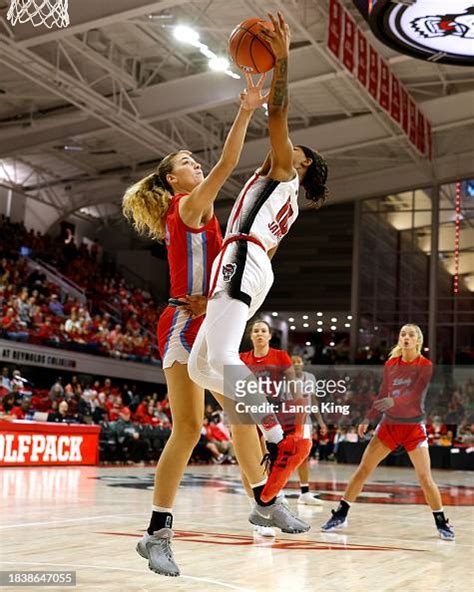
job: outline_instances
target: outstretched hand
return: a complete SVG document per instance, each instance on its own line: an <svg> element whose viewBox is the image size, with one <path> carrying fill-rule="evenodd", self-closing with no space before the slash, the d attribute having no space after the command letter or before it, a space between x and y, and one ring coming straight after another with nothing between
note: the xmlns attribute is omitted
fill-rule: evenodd
<svg viewBox="0 0 474 592"><path fill-rule="evenodd" d="M283 58L287 58L289 54L290 42L290 29L281 12L277 12L277 17L270 13L268 14L273 26L273 31L262 27L259 33L269 44L276 59Z"/></svg>
<svg viewBox="0 0 474 592"><path fill-rule="evenodd" d="M251 74L245 73L245 77L247 82L247 88L240 94L241 108L245 110L252 111L264 105L268 101L269 93L262 95L262 91L266 75L265 73L261 75L256 84L255 84Z"/></svg>
<svg viewBox="0 0 474 592"><path fill-rule="evenodd" d="M179 307L179 309L187 313L192 318L198 318L206 313L207 305L207 297L198 295L187 295L179 299L186 302L187 304Z"/></svg>

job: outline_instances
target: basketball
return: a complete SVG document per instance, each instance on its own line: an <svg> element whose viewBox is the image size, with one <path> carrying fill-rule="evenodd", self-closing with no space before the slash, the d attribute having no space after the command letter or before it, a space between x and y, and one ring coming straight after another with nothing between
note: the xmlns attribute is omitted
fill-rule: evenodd
<svg viewBox="0 0 474 592"><path fill-rule="evenodd" d="M273 29L272 23L259 18L253 18L242 22L232 31L229 40L229 54L234 64L242 70L251 74L263 73L269 71L274 67L275 59L269 44L259 33L263 28Z"/></svg>

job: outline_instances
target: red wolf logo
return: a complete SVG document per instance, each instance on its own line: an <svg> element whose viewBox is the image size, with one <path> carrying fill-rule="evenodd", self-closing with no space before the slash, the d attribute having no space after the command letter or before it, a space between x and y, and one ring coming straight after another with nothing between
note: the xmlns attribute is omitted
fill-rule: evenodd
<svg viewBox="0 0 474 592"><path fill-rule="evenodd" d="M232 264L224 264L222 267L223 281L226 282L230 282L232 278L235 274L237 267L238 266L234 263L230 263Z"/></svg>
<svg viewBox="0 0 474 592"><path fill-rule="evenodd" d="M474 5L467 9L465 13L459 14L455 14L437 15L415 18L411 23L412 28L421 36L427 38L454 36L470 39L474 39Z"/></svg>

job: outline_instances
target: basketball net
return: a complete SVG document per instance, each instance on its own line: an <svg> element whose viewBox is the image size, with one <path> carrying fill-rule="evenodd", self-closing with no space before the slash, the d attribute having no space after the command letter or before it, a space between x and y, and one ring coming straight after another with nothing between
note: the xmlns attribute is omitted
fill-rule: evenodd
<svg viewBox="0 0 474 592"><path fill-rule="evenodd" d="M31 22L35 27L45 25L48 29L54 26L61 27L67 27L70 23L68 11L68 0L11 0L11 4L7 14L7 18L13 26L19 23L24 23Z"/></svg>

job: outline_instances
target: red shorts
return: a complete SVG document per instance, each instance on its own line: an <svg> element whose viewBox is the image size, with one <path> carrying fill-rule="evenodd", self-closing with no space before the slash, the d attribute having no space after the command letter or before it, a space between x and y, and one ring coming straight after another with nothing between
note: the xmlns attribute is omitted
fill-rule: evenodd
<svg viewBox="0 0 474 592"><path fill-rule="evenodd" d="M380 441L393 451L402 445L407 451L411 451L419 447L423 447L428 446L428 441L426 431L424 424L395 424L382 422L378 425L375 432Z"/></svg>
<svg viewBox="0 0 474 592"><path fill-rule="evenodd" d="M204 319L204 316L193 319L183 311L176 307L167 306L164 310L159 319L157 329L158 346L164 369L172 366L174 362L187 364L192 346L195 340L200 327Z"/></svg>

